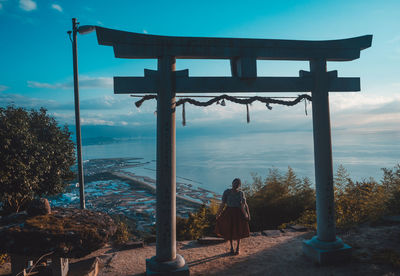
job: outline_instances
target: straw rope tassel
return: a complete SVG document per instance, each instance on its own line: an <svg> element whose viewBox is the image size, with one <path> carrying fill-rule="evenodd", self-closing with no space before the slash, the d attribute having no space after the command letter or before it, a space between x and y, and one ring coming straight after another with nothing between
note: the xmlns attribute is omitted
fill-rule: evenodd
<svg viewBox="0 0 400 276"><path fill-rule="evenodd" d="M183 103L182 106L182 125L185 126L186 126L186 120L185 107L185 103Z"/></svg>
<svg viewBox="0 0 400 276"><path fill-rule="evenodd" d="M249 106L250 105L246 104L247 116L247 123L251 122L250 121Z"/></svg>
<svg viewBox="0 0 400 276"><path fill-rule="evenodd" d="M307 108L307 99L304 99L305 105L305 115L307 116L308 115Z"/></svg>

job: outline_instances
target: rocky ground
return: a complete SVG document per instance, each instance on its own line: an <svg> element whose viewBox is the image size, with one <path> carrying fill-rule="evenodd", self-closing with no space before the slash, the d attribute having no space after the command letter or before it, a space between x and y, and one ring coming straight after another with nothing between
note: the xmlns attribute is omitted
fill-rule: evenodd
<svg viewBox="0 0 400 276"><path fill-rule="evenodd" d="M302 240L311 238L315 232L291 232L281 233L273 232L268 236L252 232L252 236L242 241L240 256L231 256L228 252L228 242L216 245L201 245L194 241L178 242L178 253L184 257L189 266L191 275L315 275L400 275L400 226L380 226L378 227L362 227L356 230L342 235L343 240L354 248L353 258L350 262L332 266L320 266L307 259L302 253ZM155 245L150 245L139 249L120 251L114 251L110 248L105 248L94 254L100 257L103 267L99 275L107 276L116 275L145 275L145 259L155 255Z"/></svg>
<svg viewBox="0 0 400 276"><path fill-rule="evenodd" d="M234 256L228 254L228 243L212 245L202 245L195 241L188 241L178 242L178 253L182 255L189 266L191 275L328 275L400 275L400 225L387 225L371 227L364 226L346 233L340 234L344 241L353 247L353 258L346 263L328 266L319 266L304 256L301 249L303 240L311 238L315 232L295 232L289 231L282 233L278 231L268 231L264 234L257 232L242 241L240 255ZM96 251L82 259L71 260L72 263L97 256L101 264L99 275L105 276L124 275L145 275L145 260L155 255L155 245L151 244L140 248L125 250L114 248L108 245ZM8 275L10 264L5 264L0 269L0 275Z"/></svg>

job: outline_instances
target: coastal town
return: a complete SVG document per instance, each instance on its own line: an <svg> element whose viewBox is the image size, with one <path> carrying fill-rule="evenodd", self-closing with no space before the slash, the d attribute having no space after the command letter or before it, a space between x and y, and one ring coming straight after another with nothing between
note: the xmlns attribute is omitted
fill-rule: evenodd
<svg viewBox="0 0 400 276"><path fill-rule="evenodd" d="M121 214L131 219L135 220L137 229L141 231L148 231L155 224L156 194L156 182L153 177L136 174L134 170L145 169L151 170L151 164L155 161L147 161L140 158L108 158L106 159L98 159L88 160L84 162L85 183L85 191L86 205L88 209L104 212L110 214ZM221 197L214 192L201 188L198 183L190 179L178 178L177 185L177 216L184 217L188 217L189 213L194 212L203 204L208 204L212 201L218 201ZM74 182L69 185L64 193L50 199L51 205L61 207L79 207L79 184Z"/></svg>

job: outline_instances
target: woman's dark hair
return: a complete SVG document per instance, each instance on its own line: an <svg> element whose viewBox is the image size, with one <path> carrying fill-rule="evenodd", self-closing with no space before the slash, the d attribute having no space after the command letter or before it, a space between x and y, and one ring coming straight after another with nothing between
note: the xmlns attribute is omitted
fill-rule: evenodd
<svg viewBox="0 0 400 276"><path fill-rule="evenodd" d="M235 178L232 182L232 186L234 189L238 189L241 185L241 180L239 178Z"/></svg>

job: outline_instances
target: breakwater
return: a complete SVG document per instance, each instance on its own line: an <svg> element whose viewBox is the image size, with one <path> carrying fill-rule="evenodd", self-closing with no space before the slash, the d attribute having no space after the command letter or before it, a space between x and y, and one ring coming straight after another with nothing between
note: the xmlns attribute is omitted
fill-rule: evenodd
<svg viewBox="0 0 400 276"><path fill-rule="evenodd" d="M155 223L156 191L156 181L152 177L135 174L135 167L140 171L150 162L139 158L109 158L105 159L97 159L85 161L84 165L85 177L85 189L86 205L88 209L100 211L111 214L122 214L134 220L135 220L138 230L146 231ZM195 181L188 179L183 181L177 181L177 215L183 217L187 217L190 212L194 212L203 204L209 204L211 200L219 200L220 196L213 192L194 185ZM76 183L71 183L67 188L66 192L56 197L50 198L51 206L74 207L79 207L79 185Z"/></svg>

